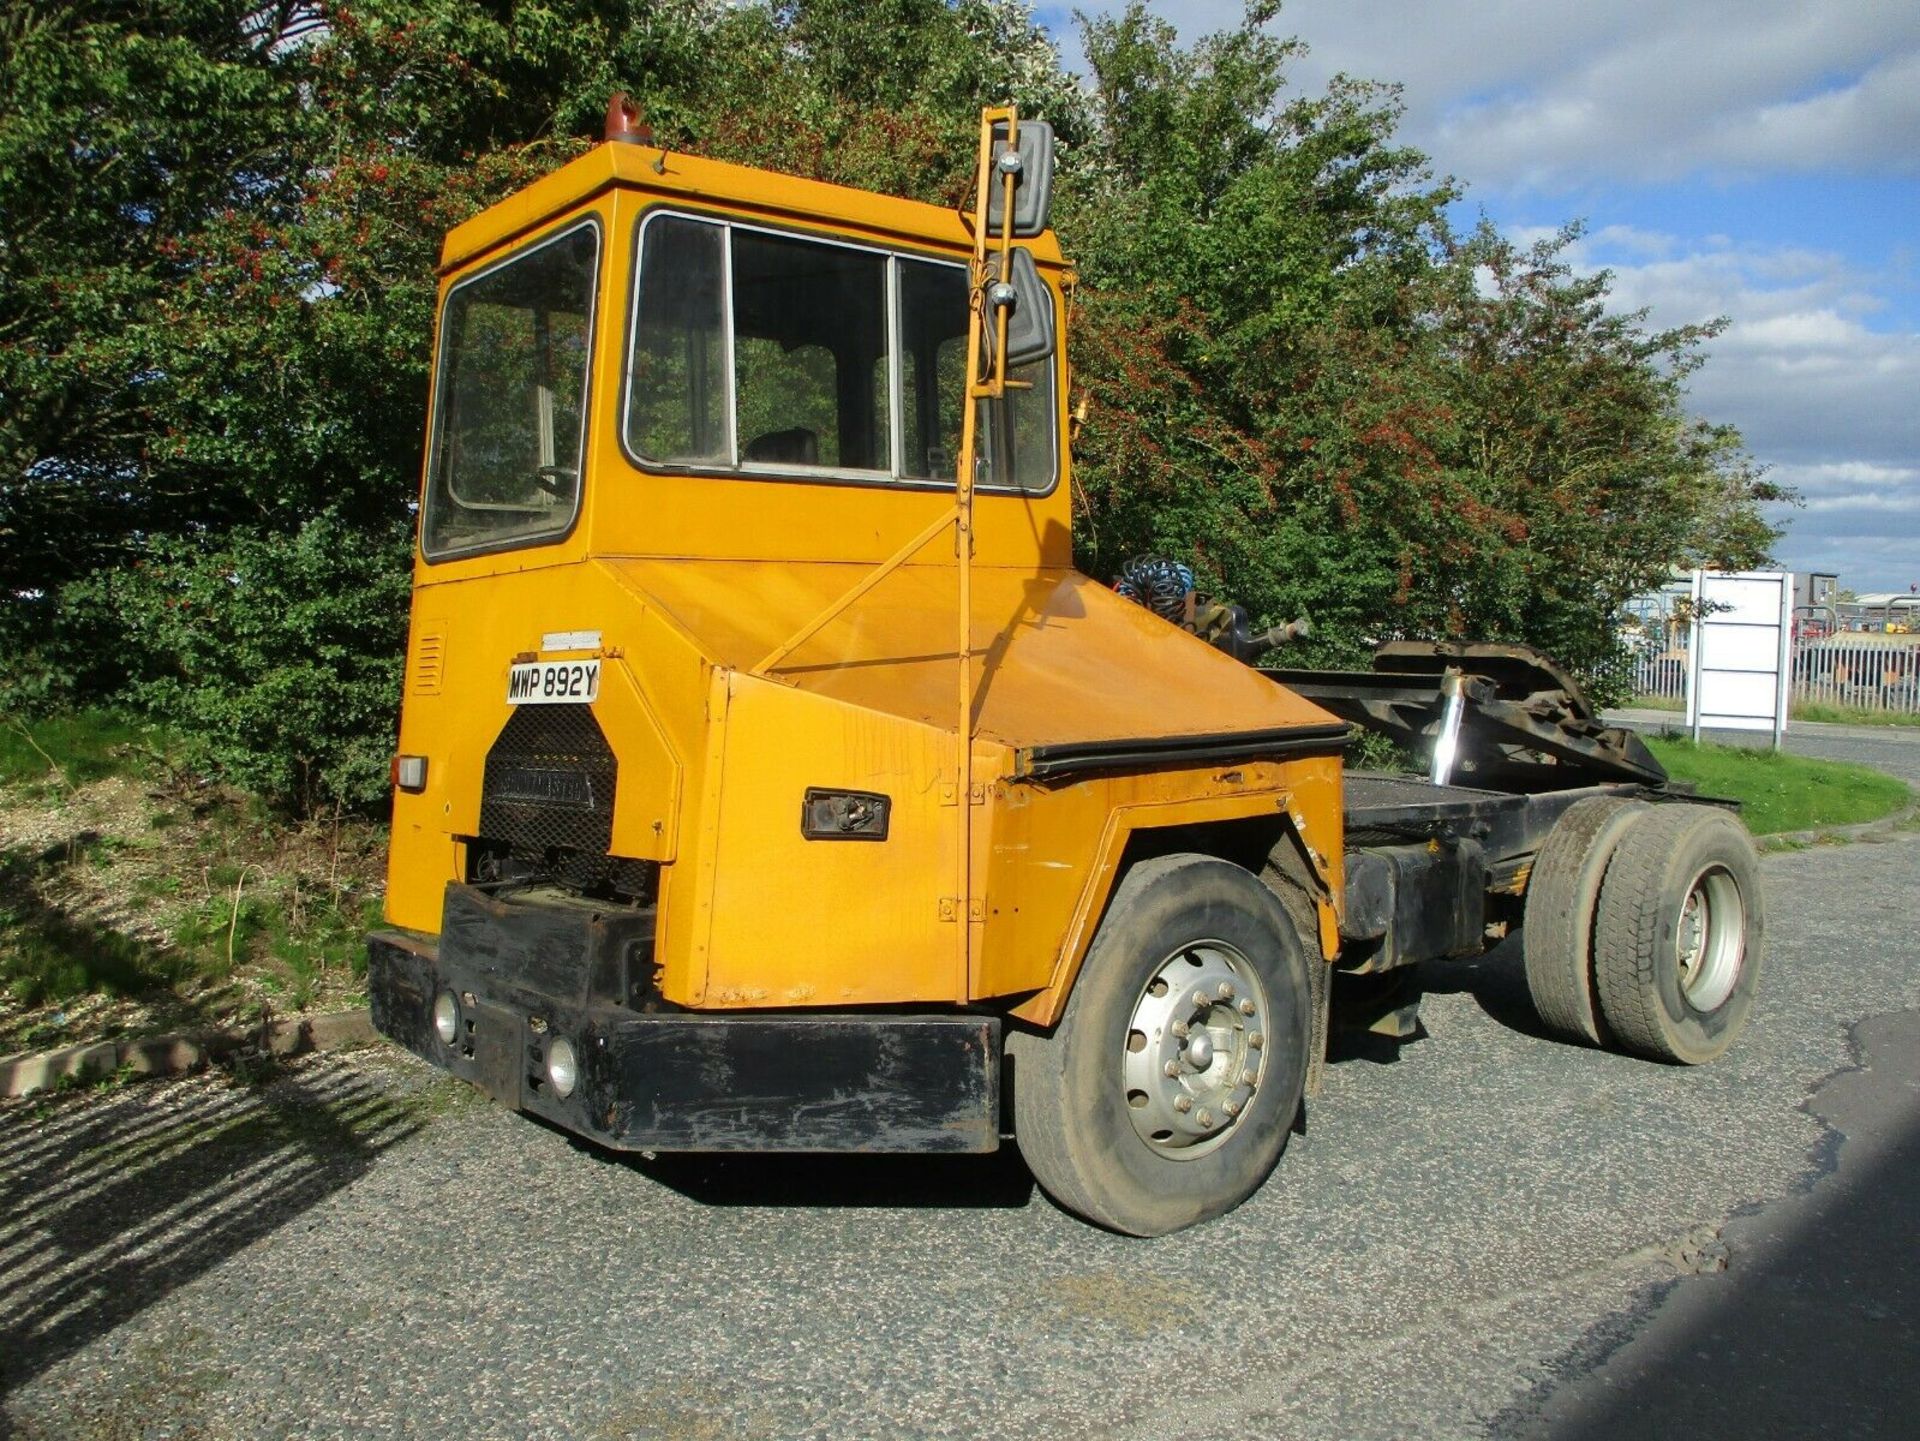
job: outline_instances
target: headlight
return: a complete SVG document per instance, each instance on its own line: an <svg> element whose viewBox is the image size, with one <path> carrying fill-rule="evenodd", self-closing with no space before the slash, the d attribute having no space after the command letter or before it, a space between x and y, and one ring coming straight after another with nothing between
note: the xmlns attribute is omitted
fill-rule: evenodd
<svg viewBox="0 0 1920 1441"><path fill-rule="evenodd" d="M571 1095L578 1081L577 1059L575 1051L571 1043L563 1037L555 1036L549 1042L546 1049L546 1066L548 1079L556 1096L563 1099Z"/></svg>
<svg viewBox="0 0 1920 1441"><path fill-rule="evenodd" d="M451 1045L455 1042L458 1030L459 1014L458 1003L452 991L443 991L436 997L433 1008L433 1021L435 1030L444 1044Z"/></svg>

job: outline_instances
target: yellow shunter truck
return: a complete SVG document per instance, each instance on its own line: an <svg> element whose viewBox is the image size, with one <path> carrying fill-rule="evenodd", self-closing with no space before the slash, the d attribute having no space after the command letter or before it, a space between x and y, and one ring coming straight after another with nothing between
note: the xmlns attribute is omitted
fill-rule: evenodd
<svg viewBox="0 0 1920 1441"><path fill-rule="evenodd" d="M1730 807L1682 802L1638 741L1600 725L1570 679L1520 648L1396 644L1354 674L1258 670L1074 570L1064 322L1074 279L1047 224L1053 136L1007 109L983 113L973 199L959 212L661 150L617 96L604 142L446 237L395 790L387 922L370 940L370 1007L381 1032L496 1098L609 1148L656 1151L993 1151L1009 1132L1041 1185L1061 1206L1122 1233L1162 1234L1232 1209L1274 1166L1324 1060L1332 980L1373 995L1384 1028L1412 1025L1411 965L1474 953L1522 924L1528 976L1545 1024L1564 1035L1688 1063L1718 1055L1746 1020L1760 957L1761 904L1751 842ZM1352 725L1382 729L1430 757L1427 777L1342 773Z"/></svg>

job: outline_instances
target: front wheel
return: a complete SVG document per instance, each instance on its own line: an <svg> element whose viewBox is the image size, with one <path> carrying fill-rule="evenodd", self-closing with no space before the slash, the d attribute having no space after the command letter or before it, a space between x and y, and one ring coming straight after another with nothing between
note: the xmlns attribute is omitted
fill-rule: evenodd
<svg viewBox="0 0 1920 1441"><path fill-rule="evenodd" d="M1011 1034L1016 1140L1034 1176L1057 1203L1097 1223L1135 1236L1167 1234L1232 1209L1257 1189L1278 1161L1302 1101L1312 1024L1307 942L1276 895L1242 868L1204 856L1179 855L1140 862L1123 879L1095 938L1063 1017L1051 1035Z"/></svg>

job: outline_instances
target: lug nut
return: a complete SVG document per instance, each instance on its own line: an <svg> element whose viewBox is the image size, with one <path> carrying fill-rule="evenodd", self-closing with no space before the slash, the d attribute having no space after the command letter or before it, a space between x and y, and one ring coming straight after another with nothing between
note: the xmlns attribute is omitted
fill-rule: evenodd
<svg viewBox="0 0 1920 1441"><path fill-rule="evenodd" d="M1258 1050L1264 1046L1264 1037L1262 1033L1258 1032L1249 1033L1248 1042L1250 1048Z"/></svg>
<svg viewBox="0 0 1920 1441"><path fill-rule="evenodd" d="M1212 1004L1205 992L1196 989L1191 998L1193 1006L1199 1009L1206 1009Z"/></svg>
<svg viewBox="0 0 1920 1441"><path fill-rule="evenodd" d="M1189 1096L1181 1095L1174 1100L1174 1107L1178 1112L1185 1113L1192 1109L1192 1100Z"/></svg>
<svg viewBox="0 0 1920 1441"><path fill-rule="evenodd" d="M1258 1075L1256 1070L1252 1069L1245 1069L1241 1075L1241 1084L1252 1087L1257 1084Z"/></svg>
<svg viewBox="0 0 1920 1441"><path fill-rule="evenodd" d="M1251 1017L1255 1014L1256 1006L1251 998L1244 998L1239 1001L1238 1009L1243 1016Z"/></svg>
<svg viewBox="0 0 1920 1441"><path fill-rule="evenodd" d="M1229 982L1222 981L1217 988L1217 994L1221 1000L1231 1000L1235 994L1233 986Z"/></svg>
<svg viewBox="0 0 1920 1441"><path fill-rule="evenodd" d="M1238 1100L1230 1099L1223 1104L1223 1110L1229 1119L1237 1117L1243 1106Z"/></svg>
<svg viewBox="0 0 1920 1441"><path fill-rule="evenodd" d="M1197 1114L1196 1121L1202 1129L1210 1129L1214 1124L1214 1118L1208 1110L1203 1109Z"/></svg>
<svg viewBox="0 0 1920 1441"><path fill-rule="evenodd" d="M1170 1026L1170 1031L1176 1038L1184 1039L1188 1036L1190 1028L1187 1022L1183 1020L1177 1020Z"/></svg>
<svg viewBox="0 0 1920 1441"><path fill-rule="evenodd" d="M1169 1078L1176 1078L1180 1072L1180 1067L1177 1061L1168 1060L1163 1067L1163 1074Z"/></svg>

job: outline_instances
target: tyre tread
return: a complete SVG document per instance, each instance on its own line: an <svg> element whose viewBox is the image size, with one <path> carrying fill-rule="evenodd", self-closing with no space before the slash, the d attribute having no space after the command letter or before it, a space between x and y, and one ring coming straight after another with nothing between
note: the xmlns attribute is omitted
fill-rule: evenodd
<svg viewBox="0 0 1920 1441"><path fill-rule="evenodd" d="M1631 827L1631 815L1646 809L1645 803L1614 795L1584 798L1570 807L1553 827L1535 859L1527 890L1521 942L1529 991L1542 1024L1559 1038L1603 1045L1608 1033L1597 1002L1592 948L1601 886L1623 833ZM1589 886L1592 892L1583 906L1580 892Z"/></svg>
<svg viewBox="0 0 1920 1441"><path fill-rule="evenodd" d="M1623 836L1603 882L1594 931L1594 974L1603 1017L1620 1046L1654 1060L1688 1062L1704 1059L1684 1051L1660 1003L1658 974L1662 946L1668 939L1662 922L1673 857L1695 832L1727 825L1739 830L1742 842L1750 847L1744 828L1722 811L1692 803L1651 807ZM1757 930L1758 895L1748 898L1750 924ZM1758 953L1748 955L1748 964L1757 967Z"/></svg>

